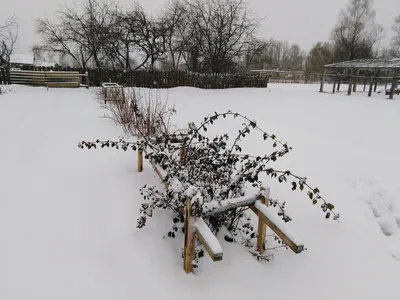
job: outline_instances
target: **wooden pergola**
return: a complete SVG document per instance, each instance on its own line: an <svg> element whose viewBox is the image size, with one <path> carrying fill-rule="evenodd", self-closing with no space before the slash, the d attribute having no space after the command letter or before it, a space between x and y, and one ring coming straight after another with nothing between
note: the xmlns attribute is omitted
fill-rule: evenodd
<svg viewBox="0 0 400 300"><path fill-rule="evenodd" d="M333 83L333 87L332 94L340 90L340 85L344 82L348 83L348 95L357 91L357 85L362 84L364 86L363 90L366 90L367 85L369 85L369 89L368 96L371 97L373 91L376 92L378 84L385 84L385 90L386 92L389 81L391 84L391 88L388 94L390 99L393 99L395 93L400 93L397 89L400 77L400 58L394 59L362 59L330 64L324 66L324 71L321 80L320 92L324 92L324 85L326 80L330 78Z"/></svg>

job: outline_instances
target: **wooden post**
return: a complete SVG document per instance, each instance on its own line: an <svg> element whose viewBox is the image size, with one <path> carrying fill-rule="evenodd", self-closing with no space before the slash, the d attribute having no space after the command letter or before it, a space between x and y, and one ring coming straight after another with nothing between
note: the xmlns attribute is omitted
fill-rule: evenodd
<svg viewBox="0 0 400 300"><path fill-rule="evenodd" d="M398 82L399 78L396 77L396 73L394 71L394 77L393 77L391 89L389 99L394 99L394 94L397 87Z"/></svg>
<svg viewBox="0 0 400 300"><path fill-rule="evenodd" d="M195 258L194 253L194 232L192 227L192 223L191 216L192 218L191 205L191 200L187 198L186 205L186 206L184 218L184 229L185 233L184 248L184 269L186 273L192 273L194 269L192 262Z"/></svg>
<svg viewBox="0 0 400 300"><path fill-rule="evenodd" d="M341 77L339 74L337 88L337 92L341 91L340 90L341 81Z"/></svg>
<svg viewBox="0 0 400 300"><path fill-rule="evenodd" d="M349 80L348 95L351 95L352 89L352 75L350 75Z"/></svg>
<svg viewBox="0 0 400 300"><path fill-rule="evenodd" d="M357 87L360 71L360 69L356 69L356 72L355 77L353 81L354 82L353 87L353 92L356 92L357 91Z"/></svg>
<svg viewBox="0 0 400 300"><path fill-rule="evenodd" d="M89 75L87 70L85 73L86 77L85 75L85 80L86 88L89 88L89 83L90 85L89 80Z"/></svg>
<svg viewBox="0 0 400 300"><path fill-rule="evenodd" d="M388 83L388 79L390 72L388 69L386 73L385 86L385 91L386 93Z"/></svg>
<svg viewBox="0 0 400 300"><path fill-rule="evenodd" d="M324 90L324 86L326 71L325 67L324 70L324 71L321 77L321 81L320 90L321 94Z"/></svg>
<svg viewBox="0 0 400 300"><path fill-rule="evenodd" d="M338 78L338 71L336 71L335 80L334 78L333 87L332 93L334 94L336 90L336 85Z"/></svg>
<svg viewBox="0 0 400 300"><path fill-rule="evenodd" d="M266 238L267 226L265 222L260 218L258 220L258 229L257 246L257 250L261 255L266 249ZM268 188L266 189L262 188L261 191L262 193L260 197L260 201L265 205L268 206L269 202L268 197L269 199L270 189Z"/></svg>
<svg viewBox="0 0 400 300"><path fill-rule="evenodd" d="M375 78L374 92L376 92L378 84L378 78L380 75L380 71L382 70L378 69L377 74Z"/></svg>
<svg viewBox="0 0 400 300"><path fill-rule="evenodd" d="M138 152L138 170L139 174L141 172L143 172L143 151L139 149Z"/></svg>
<svg viewBox="0 0 400 300"><path fill-rule="evenodd" d="M371 97L372 96L373 86L374 80L372 76L370 79L370 84L369 88L368 97Z"/></svg>

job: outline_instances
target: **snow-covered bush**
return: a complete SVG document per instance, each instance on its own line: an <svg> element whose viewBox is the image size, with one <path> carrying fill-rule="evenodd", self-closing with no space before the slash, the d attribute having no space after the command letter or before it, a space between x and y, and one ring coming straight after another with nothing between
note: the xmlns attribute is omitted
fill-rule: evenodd
<svg viewBox="0 0 400 300"><path fill-rule="evenodd" d="M125 88L120 88L116 89L112 87L107 93L107 98L113 100L101 105L109 113L108 117L123 128L125 134L136 137L141 136L148 138L155 137L170 131L172 126L170 122L171 116L176 113L175 108L174 107L170 108L167 101L162 100L158 92L154 93L150 90L146 96L140 94L140 92L131 87ZM105 94L101 92L96 95L101 102L104 102L105 98Z"/></svg>
<svg viewBox="0 0 400 300"><path fill-rule="evenodd" d="M175 213L172 230L167 235L175 238L175 233L179 231L183 219L182 210L185 206L187 199L191 200L193 214L198 217L202 217L216 234L222 229L231 234L225 238L232 241L239 234L245 246L252 248L257 236L249 217L245 213L248 207L234 208L219 214L210 214L225 202L224 200L242 197L248 188L260 189L262 186L261 175L265 174L281 183L289 183L292 190L306 190L310 202L314 205L319 204L326 218L338 219L340 215L334 212L334 205L328 202L321 196L318 188L310 186L305 177L295 175L290 170L278 170L271 167L271 163L286 155L291 151L291 147L277 139L275 135L269 134L260 128L256 122L239 113L230 111L223 113L215 113L206 117L198 126L191 122L186 129L170 133L167 129L160 135L150 138L143 136L135 142L128 142L121 139L115 142L111 141L82 142L78 145L82 148L113 147L127 151L127 149L145 151L145 158L153 162L162 170L165 188L159 189L154 186L145 186L140 190L144 200L140 210L141 214L136 227L143 228L156 209L169 209ZM258 133L266 143L272 143L272 152L261 156L252 156L243 152L242 143L249 135ZM232 138L227 134L211 137L207 133L209 127L227 118L240 119L243 123L236 136ZM281 203L277 200L271 199L270 204L277 209L278 215L286 222L292 221L285 211L285 203ZM265 258L251 251L259 259Z"/></svg>

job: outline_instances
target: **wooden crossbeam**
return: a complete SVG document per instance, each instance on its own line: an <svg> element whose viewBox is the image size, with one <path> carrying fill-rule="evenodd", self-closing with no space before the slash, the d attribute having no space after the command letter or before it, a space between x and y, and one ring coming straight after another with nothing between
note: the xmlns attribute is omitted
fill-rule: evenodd
<svg viewBox="0 0 400 300"><path fill-rule="evenodd" d="M290 249L296 253L300 253L304 250L304 246L295 238L293 234L291 234L285 223L273 215L269 212L267 206L262 203L262 202L258 200L252 205L250 207L256 215L272 229L277 235Z"/></svg>
<svg viewBox="0 0 400 300"><path fill-rule="evenodd" d="M216 204L214 209L209 210L209 211L204 213L203 216L207 217L219 214L236 208L248 206L255 203L259 198L259 194L253 194L255 195L246 196L234 199L229 199L221 201L217 203ZM212 205L212 203L208 203L205 205Z"/></svg>
<svg viewBox="0 0 400 300"><path fill-rule="evenodd" d="M207 225L202 218L199 218L194 222L193 227L195 228L195 232L197 235L200 241L214 262L221 261L223 258L223 253L222 248L218 240Z"/></svg>

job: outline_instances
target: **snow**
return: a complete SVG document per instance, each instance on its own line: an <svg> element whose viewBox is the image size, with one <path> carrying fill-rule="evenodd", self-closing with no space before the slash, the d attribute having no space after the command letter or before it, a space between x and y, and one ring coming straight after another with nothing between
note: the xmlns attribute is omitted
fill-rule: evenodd
<svg viewBox="0 0 400 300"><path fill-rule="evenodd" d="M319 85L295 85L271 84L268 89L203 90L188 88L165 89L162 93L179 112L173 122L182 127L192 121L199 122L207 114L217 111L238 111L257 121L260 127L286 141L294 149L288 156L274 163L274 167L307 177L307 182L318 187L326 200L334 204L341 215L341 221L326 220L319 206L313 206L304 192L292 192L290 184L279 184L276 180L265 177L265 184L271 188L271 197L287 202L286 211L294 220L286 225L302 239L308 250L297 255L288 250L274 251L274 259L266 264L256 261L242 245L229 243L218 237L224 250L224 260L216 263L202 258L194 275L185 275L181 256L183 234L174 239L162 238L171 228L171 214L167 211L157 211L142 230L135 228L141 202L139 187L160 183L149 163L145 161L143 173L137 173L137 154L113 149L83 150L76 146L80 140L117 139L123 133L112 121L102 117L103 112L90 89L50 89L19 86L11 86L13 91L0 97L0 300L101 299L244 299L266 296L272 299L399 299L400 257L400 184L398 180L400 144L398 133L400 126L400 100L388 100L382 93L369 98L365 93L355 93L349 98L344 92L333 95L318 93ZM257 155L269 150L261 137L243 141L243 150ZM209 134L225 131L235 133L241 121L227 119L209 128Z"/></svg>
<svg viewBox="0 0 400 300"><path fill-rule="evenodd" d="M193 227L195 227L201 235L213 253L217 255L223 253L222 247L221 246L218 240L207 225L202 218L197 218L193 224Z"/></svg>
<svg viewBox="0 0 400 300"><path fill-rule="evenodd" d="M241 197L225 200L219 201L213 200L203 205L203 210L206 216L208 215L212 215L220 213L227 210L242 206L246 206L252 204L256 201L259 196L259 193L254 193L252 194L246 195Z"/></svg>
<svg viewBox="0 0 400 300"><path fill-rule="evenodd" d="M267 218L283 233L295 244L298 246L303 245L302 241L289 229L290 223L289 225L286 223L274 213L271 212L265 204L264 204L259 200L254 204L257 209Z"/></svg>

